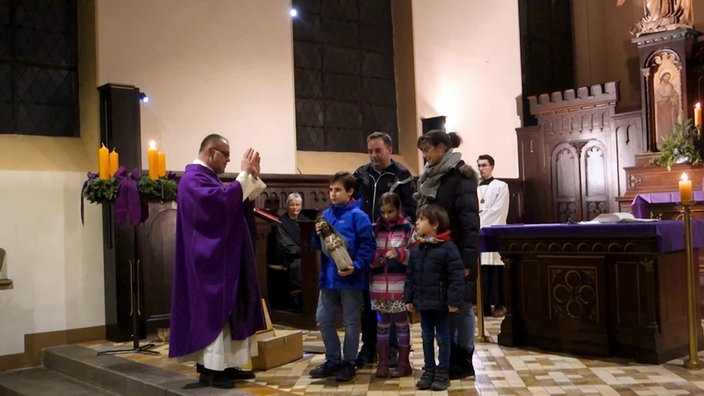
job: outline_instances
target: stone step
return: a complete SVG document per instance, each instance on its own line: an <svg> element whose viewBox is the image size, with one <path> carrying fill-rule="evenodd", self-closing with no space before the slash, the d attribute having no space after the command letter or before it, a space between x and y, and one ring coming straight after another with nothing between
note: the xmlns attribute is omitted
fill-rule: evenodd
<svg viewBox="0 0 704 396"><path fill-rule="evenodd" d="M74 395L78 396L89 395L116 395L118 394L101 389L72 377L41 367L34 367L36 368L23 369L4 372L0 373L0 395L15 396L26 395L39 396Z"/></svg>
<svg viewBox="0 0 704 396"><path fill-rule="evenodd" d="M192 377L124 359L114 355L97 355L97 350L74 344L45 348L42 352L43 367L8 371L0 373L0 396L9 395L48 395L52 396L69 395L136 395L142 396L209 395L251 395L251 392L237 389L220 389L204 386ZM273 389L247 382L247 389L260 388L269 394Z"/></svg>

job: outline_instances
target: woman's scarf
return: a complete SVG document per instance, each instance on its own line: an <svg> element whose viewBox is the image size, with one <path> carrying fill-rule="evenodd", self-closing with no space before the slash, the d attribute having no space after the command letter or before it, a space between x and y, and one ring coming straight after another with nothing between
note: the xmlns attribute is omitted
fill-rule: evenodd
<svg viewBox="0 0 704 396"><path fill-rule="evenodd" d="M424 171L421 175L418 182L418 191L414 195L414 199L416 200L419 207L427 203L428 200L434 199L437 195L437 191L440 185L440 180L448 171L456 166L461 160L461 154L448 150L438 164L431 166L427 164L425 166Z"/></svg>

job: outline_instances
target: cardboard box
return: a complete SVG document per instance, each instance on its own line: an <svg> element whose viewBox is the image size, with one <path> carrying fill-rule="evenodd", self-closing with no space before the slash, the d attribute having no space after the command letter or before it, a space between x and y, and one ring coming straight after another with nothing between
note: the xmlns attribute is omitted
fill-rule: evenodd
<svg viewBox="0 0 704 396"><path fill-rule="evenodd" d="M302 358L303 354L303 333L299 330L276 330L273 336L269 332L257 335L259 355L252 358L252 368L256 370L265 370L285 364Z"/></svg>

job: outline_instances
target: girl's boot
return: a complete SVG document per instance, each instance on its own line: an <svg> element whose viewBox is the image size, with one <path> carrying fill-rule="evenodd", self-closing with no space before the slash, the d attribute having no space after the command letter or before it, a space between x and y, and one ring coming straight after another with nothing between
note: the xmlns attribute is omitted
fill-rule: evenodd
<svg viewBox="0 0 704 396"><path fill-rule="evenodd" d="M397 366L391 373L391 377L395 378L400 377L411 375L413 371L409 360L410 346L399 346L399 361Z"/></svg>
<svg viewBox="0 0 704 396"><path fill-rule="evenodd" d="M379 343L377 345L378 359L377 368L375 376L378 378L389 378L389 344L385 344Z"/></svg>

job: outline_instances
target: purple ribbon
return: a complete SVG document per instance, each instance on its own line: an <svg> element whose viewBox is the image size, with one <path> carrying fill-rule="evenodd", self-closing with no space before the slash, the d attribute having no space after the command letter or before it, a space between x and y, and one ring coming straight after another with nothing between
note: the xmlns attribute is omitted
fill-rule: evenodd
<svg viewBox="0 0 704 396"><path fill-rule="evenodd" d="M140 174L139 169L134 169L131 175L124 167L120 167L115 174L115 178L118 179L118 186L117 195L114 208L114 221L116 225L132 224L136 225L144 221L148 215L147 211L143 209L137 184Z"/></svg>

